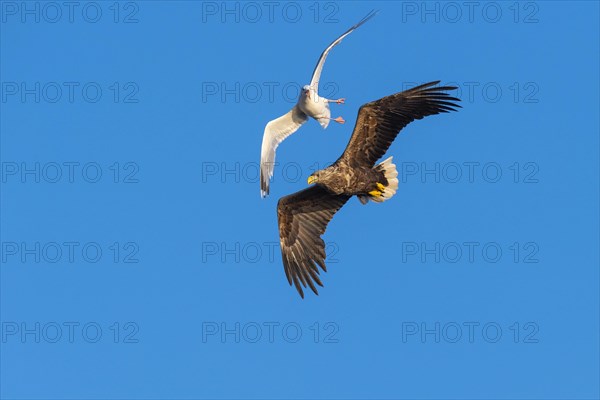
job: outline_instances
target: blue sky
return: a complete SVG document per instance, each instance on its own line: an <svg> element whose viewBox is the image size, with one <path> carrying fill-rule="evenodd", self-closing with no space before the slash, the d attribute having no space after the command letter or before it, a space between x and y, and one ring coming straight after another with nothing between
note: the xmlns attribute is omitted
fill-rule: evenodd
<svg viewBox="0 0 600 400"><path fill-rule="evenodd" d="M599 397L598 148L599 10L596 2L477 2L471 7L458 2L309 2L78 2L74 4L2 1L1 6L1 307L0 395L4 398L519 398L590 399ZM434 79L457 85L463 108L457 113L429 117L408 126L389 149L400 171L400 188L392 201L362 206L354 198L335 216L326 233L329 272L321 275L326 287L302 300L286 282L279 254L276 209L277 199L305 187L307 175L339 157L349 139L359 105ZM270 198L260 199L257 168L264 125L292 108L299 87L308 83L318 56L330 42L374 8L381 12L332 51L322 74L322 95L346 98L346 105L332 105L332 115L345 117L347 125L332 124L325 132L312 120L280 146Z"/></svg>

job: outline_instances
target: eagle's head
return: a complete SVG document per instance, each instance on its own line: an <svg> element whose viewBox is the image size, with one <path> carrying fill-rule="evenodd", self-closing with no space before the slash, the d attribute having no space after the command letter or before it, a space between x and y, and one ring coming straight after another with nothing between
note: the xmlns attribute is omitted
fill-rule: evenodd
<svg viewBox="0 0 600 400"><path fill-rule="evenodd" d="M325 170L319 170L312 174L308 177L307 181L309 185L319 183L325 183L327 176L327 171Z"/></svg>

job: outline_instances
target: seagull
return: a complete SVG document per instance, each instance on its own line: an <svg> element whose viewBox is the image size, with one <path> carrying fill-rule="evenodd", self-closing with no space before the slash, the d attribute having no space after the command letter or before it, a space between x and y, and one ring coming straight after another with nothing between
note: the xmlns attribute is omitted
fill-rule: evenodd
<svg viewBox="0 0 600 400"><path fill-rule="evenodd" d="M285 139L293 133L311 117L317 121L326 130L331 120L343 125L345 121L342 117L332 118L328 103L344 104L345 98L333 100L320 97L318 93L319 82L323 66L330 51L352 32L377 14L377 11L371 11L368 15L345 32L328 46L321 55L313 73L310 84L303 86L297 104L286 114L267 123L264 131L261 151L260 174L261 197L265 198L269 193L269 182L273 175L276 148Z"/></svg>
<svg viewBox="0 0 600 400"><path fill-rule="evenodd" d="M390 199L398 189L397 170L390 157L376 165L375 164L387 151L401 130L413 121L429 116L458 110L458 99L445 92L457 89L453 86L436 86L440 81L435 81L367 103L360 108L353 133L343 154L334 164L309 176L308 183L313 186L280 199L277 207L281 251L285 273L290 285L294 284L300 296L304 297L303 289L308 285L313 292L319 295L315 285L323 286L319 277L319 266L325 272L325 244L321 236L326 230L328 224L335 214L351 197L356 196L363 205L370 201L381 203ZM375 220L357 228L355 233L378 235L378 227L386 224L386 220ZM385 252L391 249L378 249Z"/></svg>

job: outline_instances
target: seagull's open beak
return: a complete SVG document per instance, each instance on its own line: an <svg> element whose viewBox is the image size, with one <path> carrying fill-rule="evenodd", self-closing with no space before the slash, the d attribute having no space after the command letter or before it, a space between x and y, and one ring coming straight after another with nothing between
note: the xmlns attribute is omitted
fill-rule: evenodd
<svg viewBox="0 0 600 400"><path fill-rule="evenodd" d="M314 175L312 175L308 177L307 181L309 185L316 183L317 179Z"/></svg>
<svg viewBox="0 0 600 400"><path fill-rule="evenodd" d="M305 93L305 94L310 100L310 90L306 90Z"/></svg>

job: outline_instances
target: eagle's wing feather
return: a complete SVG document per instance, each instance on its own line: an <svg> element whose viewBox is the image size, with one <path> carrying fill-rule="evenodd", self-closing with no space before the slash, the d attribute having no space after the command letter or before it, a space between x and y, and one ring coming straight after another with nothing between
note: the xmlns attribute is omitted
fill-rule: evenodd
<svg viewBox="0 0 600 400"><path fill-rule="evenodd" d="M352 136L344 152L340 158L353 165L363 165L372 167L378 159L384 155L400 131L412 121L432 115L456 110L460 105L453 103L460 100L443 92L457 88L452 86L434 87L440 81L432 82L365 104L360 108Z"/></svg>
<svg viewBox="0 0 600 400"><path fill-rule="evenodd" d="M282 141L299 129L300 126L305 123L308 119L307 115L302 112L296 104L287 114L267 123L264 131L261 152L260 172L261 196L264 197L269 194L269 182L273 175L275 157L275 153L278 146Z"/></svg>
<svg viewBox="0 0 600 400"><path fill-rule="evenodd" d="M325 257L326 259L325 244L321 237L333 216L346 202L351 196L333 194L317 185L279 199L277 208L281 250L285 273L290 285L294 284L300 295L304 298L303 287L309 286L314 293L318 294L315 284L323 286L319 278L319 266L326 272Z"/></svg>
<svg viewBox="0 0 600 400"><path fill-rule="evenodd" d="M311 80L310 86L318 93L318 87L320 78L322 71L323 66L328 55L332 48L339 44L344 38L371 18L378 13L373 10L360 21L345 32L339 37L335 40L324 50L319 59L315 67Z"/></svg>

